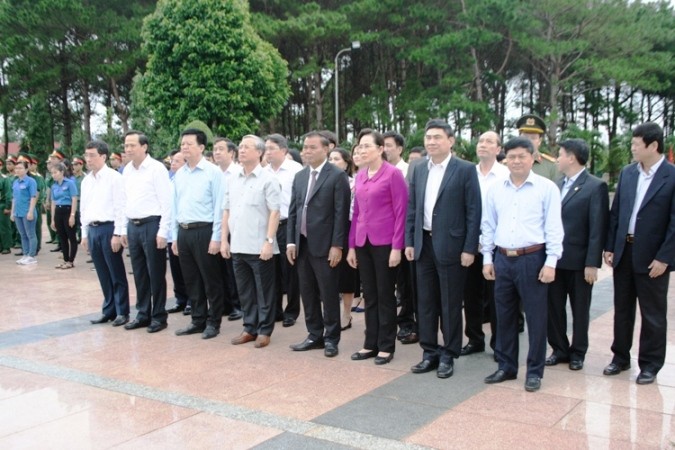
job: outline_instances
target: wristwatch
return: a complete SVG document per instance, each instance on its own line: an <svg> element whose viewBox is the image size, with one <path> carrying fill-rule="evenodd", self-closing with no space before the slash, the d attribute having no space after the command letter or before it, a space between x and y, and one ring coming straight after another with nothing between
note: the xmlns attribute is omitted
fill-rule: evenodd
<svg viewBox="0 0 675 450"><path fill-rule="evenodd" d="M269 237L267 237L266 240L267 243L272 244L274 243L274 239Z"/></svg>

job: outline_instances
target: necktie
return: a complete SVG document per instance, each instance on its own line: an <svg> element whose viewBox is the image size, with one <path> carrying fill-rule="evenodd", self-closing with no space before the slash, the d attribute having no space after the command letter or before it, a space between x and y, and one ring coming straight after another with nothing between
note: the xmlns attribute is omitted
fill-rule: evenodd
<svg viewBox="0 0 675 450"><path fill-rule="evenodd" d="M311 177L307 193L303 207L301 219L301 234L306 237L307 235L307 206L308 200L315 186L317 176L318 172L314 169L311 173Z"/></svg>
<svg viewBox="0 0 675 450"><path fill-rule="evenodd" d="M572 185L573 185L573 183L572 179L568 178L567 178L563 186L561 194L561 198L563 198L564 199Z"/></svg>

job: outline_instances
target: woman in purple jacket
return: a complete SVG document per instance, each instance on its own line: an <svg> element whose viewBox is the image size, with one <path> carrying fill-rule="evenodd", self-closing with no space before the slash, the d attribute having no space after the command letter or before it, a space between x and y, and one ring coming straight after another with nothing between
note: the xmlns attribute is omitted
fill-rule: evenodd
<svg viewBox="0 0 675 450"><path fill-rule="evenodd" d="M356 176L354 208L349 237L349 249L347 260L352 267L358 267L362 282L365 301L366 336L363 349L351 355L351 360L362 360L375 357L375 365L387 364L392 360L395 348L397 320L395 290L397 267L401 260L401 254L404 247L404 230L408 195L406 183L400 170L384 160L383 150L384 140L382 134L370 129L364 129L359 133L357 150L363 167Z"/></svg>

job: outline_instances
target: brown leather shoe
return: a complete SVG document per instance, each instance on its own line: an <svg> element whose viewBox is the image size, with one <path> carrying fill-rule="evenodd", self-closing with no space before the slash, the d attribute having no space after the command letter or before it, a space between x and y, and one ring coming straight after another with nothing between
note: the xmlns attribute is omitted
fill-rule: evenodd
<svg viewBox="0 0 675 450"><path fill-rule="evenodd" d="M231 344L236 345L244 344L253 341L255 341L257 336L248 333L244 331L240 335L236 337L231 340ZM269 336L268 338L268 344L269 342Z"/></svg>
<svg viewBox="0 0 675 450"><path fill-rule="evenodd" d="M268 346L270 342L270 336L262 335L258 335L254 345L255 348L262 348Z"/></svg>

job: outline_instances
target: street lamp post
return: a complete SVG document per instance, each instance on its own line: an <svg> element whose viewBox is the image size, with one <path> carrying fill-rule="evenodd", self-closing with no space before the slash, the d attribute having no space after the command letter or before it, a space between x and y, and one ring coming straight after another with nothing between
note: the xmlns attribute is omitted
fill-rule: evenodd
<svg viewBox="0 0 675 450"><path fill-rule="evenodd" d="M339 68L338 64L339 62L339 58L343 53L360 48L360 41L353 41L350 47L339 50L335 57L335 74L334 78L335 80L335 86L334 90L335 94L335 100L334 104L335 110L335 135L339 146Z"/></svg>

